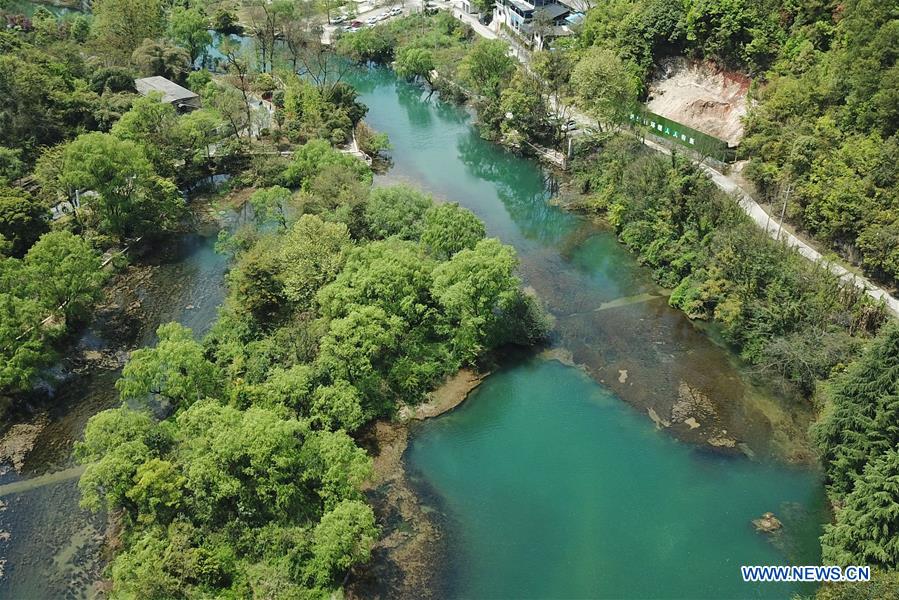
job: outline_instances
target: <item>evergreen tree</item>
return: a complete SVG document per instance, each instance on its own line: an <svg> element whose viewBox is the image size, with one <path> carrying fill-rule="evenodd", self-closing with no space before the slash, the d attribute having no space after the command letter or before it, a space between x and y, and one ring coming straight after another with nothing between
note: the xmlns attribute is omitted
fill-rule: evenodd
<svg viewBox="0 0 899 600"><path fill-rule="evenodd" d="M887 451L895 449L899 440L899 326L894 324L885 328L869 349L834 386L830 405L821 421L814 427L813 434L821 450L827 476L833 492L842 497L851 492L855 481L863 472L867 464Z"/></svg>
<svg viewBox="0 0 899 600"><path fill-rule="evenodd" d="M861 477L856 480L853 490L846 496L845 505L837 512L835 524L827 526L822 542L824 563L844 565L856 564L879 565L894 568L899 564L899 452L892 448L867 467ZM899 396L891 396L894 403L899 403Z"/></svg>

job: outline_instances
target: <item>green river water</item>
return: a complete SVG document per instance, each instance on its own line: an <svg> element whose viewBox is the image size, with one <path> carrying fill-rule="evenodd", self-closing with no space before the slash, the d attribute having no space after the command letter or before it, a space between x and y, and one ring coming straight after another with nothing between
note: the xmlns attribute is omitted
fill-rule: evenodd
<svg viewBox="0 0 899 600"><path fill-rule="evenodd" d="M476 136L465 110L424 98L419 89L398 80L388 71L374 68L354 80L370 110L367 121L390 136L395 164L388 177L422 186L441 199L456 201L477 213L486 223L489 232L518 249L524 283L535 288L557 320L555 346L569 351L580 369L538 356L512 362L487 379L462 406L415 429L405 460L413 480L438 511L449 542L440 568L441 596L476 598L784 598L811 589L781 584L743 584L740 564L816 564L820 559L817 538L826 515L819 476L813 469L786 466L771 457L804 427L802 410L749 384L729 355L667 305L665 297L607 229L547 204L553 184L536 163L513 156ZM659 432L644 411L651 406L664 416L684 383L714 399L721 429L741 442L756 459L678 440L691 432ZM755 531L750 521L766 511L773 511L786 523L782 533L770 538Z"/></svg>

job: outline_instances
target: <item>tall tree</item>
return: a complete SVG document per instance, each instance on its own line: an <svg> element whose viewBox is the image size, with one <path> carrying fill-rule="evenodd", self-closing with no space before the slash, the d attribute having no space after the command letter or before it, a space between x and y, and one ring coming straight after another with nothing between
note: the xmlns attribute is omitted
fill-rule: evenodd
<svg viewBox="0 0 899 600"><path fill-rule="evenodd" d="M11 244L10 255L15 256L22 256L42 234L48 230L49 212L44 204L23 191L0 186L0 235Z"/></svg>
<svg viewBox="0 0 899 600"><path fill-rule="evenodd" d="M176 323L169 323L160 326L157 331L159 340L155 347L135 350L123 369L121 379L115 384L123 399L142 401L150 394L156 394L178 406L185 406L207 397L215 397L221 389L220 373L216 366L205 357L203 347L194 339L190 330Z"/></svg>
<svg viewBox="0 0 899 600"><path fill-rule="evenodd" d="M89 210L100 231L123 237L139 234L150 234L176 226L184 212L184 201L171 181L157 177L141 146L129 140L121 140L113 135L98 133L89 133L80 136L65 147L63 158L64 166L59 176L64 187L89 192L82 195L82 202Z"/></svg>
<svg viewBox="0 0 899 600"><path fill-rule="evenodd" d="M102 49L110 53L112 58L121 63L126 61L142 41L159 37L164 31L163 7L161 0L95 0L92 7L93 17L93 30Z"/></svg>
<svg viewBox="0 0 899 600"><path fill-rule="evenodd" d="M482 40L477 41L462 61L461 68L461 73L464 80L476 93L489 99L498 99L501 91L510 80L515 71L516 65L515 59L509 56L507 44L500 40Z"/></svg>
<svg viewBox="0 0 899 600"><path fill-rule="evenodd" d="M178 6L173 9L168 18L168 35L177 44L188 51L191 64L195 64L200 57L205 55L207 48L212 42L212 37L208 30L209 26L208 18L198 8L185 8Z"/></svg>
<svg viewBox="0 0 899 600"><path fill-rule="evenodd" d="M872 565L895 569L899 564L899 451L892 447L870 463L856 480L854 488L845 498L843 505L837 509L835 523L827 526L822 538L823 558L827 564L848 565ZM899 404L899 394L891 398L893 404Z"/></svg>
<svg viewBox="0 0 899 600"><path fill-rule="evenodd" d="M190 71L191 61L188 51L183 48L171 45L167 42L162 42L146 38L132 53L132 60L145 76L161 76L176 82L182 82L186 75Z"/></svg>
<svg viewBox="0 0 899 600"><path fill-rule="evenodd" d="M572 89L580 106L597 121L600 130L616 127L627 120L628 115L635 107L640 86L640 82L632 67L622 61L610 50L595 47L588 50L576 65L571 76Z"/></svg>
<svg viewBox="0 0 899 600"><path fill-rule="evenodd" d="M846 373L834 382L830 400L822 418L812 430L820 449L831 488L839 498L850 493L867 466L888 450L896 448L899 443L899 359L899 325L892 324L884 329L861 358L852 365Z"/></svg>

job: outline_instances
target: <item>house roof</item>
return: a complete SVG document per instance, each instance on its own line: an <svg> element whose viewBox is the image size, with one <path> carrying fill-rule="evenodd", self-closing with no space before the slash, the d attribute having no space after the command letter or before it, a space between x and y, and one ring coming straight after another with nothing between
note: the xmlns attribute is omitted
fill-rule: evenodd
<svg viewBox="0 0 899 600"><path fill-rule="evenodd" d="M166 103L172 103L197 98L197 94L161 76L154 76L135 80L135 86L139 93L146 95L154 91L162 93L163 96L162 101Z"/></svg>
<svg viewBox="0 0 899 600"><path fill-rule="evenodd" d="M534 12L543 11L547 18L554 20L571 12L569 7L556 3L551 4L547 4L536 8Z"/></svg>

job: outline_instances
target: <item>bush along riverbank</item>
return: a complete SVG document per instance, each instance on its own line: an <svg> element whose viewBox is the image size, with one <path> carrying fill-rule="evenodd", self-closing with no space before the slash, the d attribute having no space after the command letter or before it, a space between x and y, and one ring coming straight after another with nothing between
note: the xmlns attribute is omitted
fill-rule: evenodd
<svg viewBox="0 0 899 600"><path fill-rule="evenodd" d="M92 418L76 454L88 466L80 481L84 506L112 511L122 522L121 546L110 568L114 595L152 597L227 595L292 597L307 594L328 594L342 587L348 569L367 560L380 531L371 507L364 500L362 488L372 475L372 459L355 441L373 420L394 416L402 406L418 404L451 373L505 344L529 345L543 338L549 326L533 298L520 291L514 250L484 236L484 226L473 214L453 204L434 205L430 198L408 187L371 189L371 171L355 158L313 142L299 149L285 174L299 189L265 188L250 196L255 219L219 241L221 249L233 255L226 301L217 323L201 343L179 324L161 326L157 346L134 352L116 385L125 405ZM148 401L171 415L157 423L144 408Z"/></svg>
<svg viewBox="0 0 899 600"><path fill-rule="evenodd" d="M899 415L899 328L871 298L761 233L732 200L712 184L692 163L681 157L660 157L629 136L608 134L577 156L570 184L576 194L568 206L585 212L604 215L615 228L621 240L651 269L659 283L674 290L669 301L693 319L714 321L727 342L734 346L759 375L786 383L796 394L813 402L822 415L811 433L821 453L829 494L835 510L835 523L827 526L822 540L825 564L869 564L877 567L877 589L896 594L895 570L899 562L895 534L898 506L896 449L899 442L894 425ZM821 598L849 598L860 592L856 584L822 587Z"/></svg>
<svg viewBox="0 0 899 600"><path fill-rule="evenodd" d="M607 217L621 239L651 269L658 283L673 290L669 301L693 319L709 320L718 323L725 339L764 376L784 379L802 396L810 397L832 376L845 370L886 321L886 311L865 294L762 233L732 200L686 158L659 156L628 135L608 134L595 139L595 145L582 147L573 165L572 186L578 194L570 206Z"/></svg>

